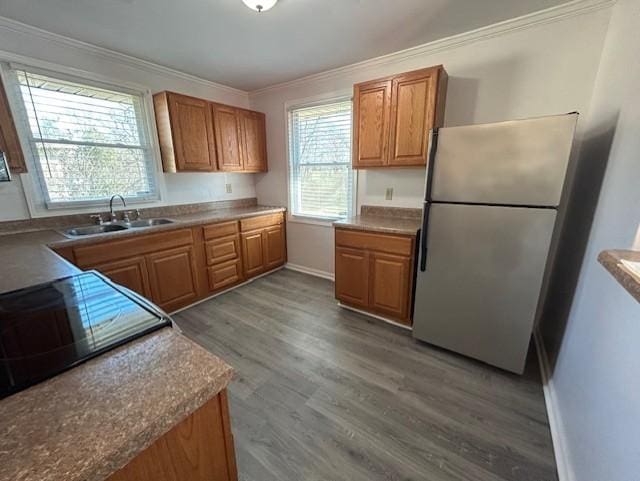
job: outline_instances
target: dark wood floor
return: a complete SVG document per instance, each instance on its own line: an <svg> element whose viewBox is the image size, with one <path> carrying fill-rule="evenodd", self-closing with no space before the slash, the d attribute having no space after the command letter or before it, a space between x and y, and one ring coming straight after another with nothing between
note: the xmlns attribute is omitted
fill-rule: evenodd
<svg viewBox="0 0 640 481"><path fill-rule="evenodd" d="M188 336L231 364L238 373L229 388L231 414L241 481L311 481L440 480L545 481L557 480L556 470L542 390L534 355L530 356L525 377L515 376L413 340L406 332L336 306L331 282L284 269L176 315L175 320Z"/></svg>

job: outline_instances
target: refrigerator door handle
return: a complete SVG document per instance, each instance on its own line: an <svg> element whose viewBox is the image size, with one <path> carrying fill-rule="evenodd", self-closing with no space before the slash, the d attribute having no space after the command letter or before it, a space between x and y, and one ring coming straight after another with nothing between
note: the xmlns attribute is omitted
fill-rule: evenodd
<svg viewBox="0 0 640 481"><path fill-rule="evenodd" d="M424 206L423 219L421 233L420 264L420 268L421 272L425 272L427 265L428 233L429 218L431 203L426 202Z"/></svg>
<svg viewBox="0 0 640 481"><path fill-rule="evenodd" d="M425 194L425 198L421 236L421 244L420 255L421 259L420 264L420 269L423 273L426 269L427 261L427 244L429 216L432 198L432 193L433 175L435 167L435 162L438 143L439 128L434 128L431 132L430 138Z"/></svg>

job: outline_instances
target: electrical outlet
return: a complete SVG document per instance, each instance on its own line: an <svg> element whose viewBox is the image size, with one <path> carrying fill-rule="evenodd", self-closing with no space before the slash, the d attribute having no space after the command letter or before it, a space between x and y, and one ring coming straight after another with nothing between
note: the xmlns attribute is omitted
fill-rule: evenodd
<svg viewBox="0 0 640 481"><path fill-rule="evenodd" d="M230 194L231 192L232 194L232 184L228 183L226 185L226 193Z"/></svg>
<svg viewBox="0 0 640 481"><path fill-rule="evenodd" d="M393 190L395 190L391 187L387 188L386 187L385 200L392 200L393 196Z"/></svg>

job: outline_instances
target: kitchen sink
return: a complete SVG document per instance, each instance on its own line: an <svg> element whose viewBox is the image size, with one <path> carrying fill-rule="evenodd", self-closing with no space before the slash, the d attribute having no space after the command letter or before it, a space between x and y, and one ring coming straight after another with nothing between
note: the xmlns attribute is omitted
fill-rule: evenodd
<svg viewBox="0 0 640 481"><path fill-rule="evenodd" d="M65 233L71 236L81 236L92 235L111 232L120 231L128 229L128 227L124 225L116 224L108 224L104 225L96 225L79 227L68 229Z"/></svg>
<svg viewBox="0 0 640 481"><path fill-rule="evenodd" d="M133 221L128 222L124 224L128 227L133 228L138 228L155 226L169 224L175 222L169 219L159 218L153 219L140 219Z"/></svg>
<svg viewBox="0 0 640 481"><path fill-rule="evenodd" d="M65 231L66 235L74 237L93 235L112 232L149 227L174 223L172 220L163 218L152 218L148 219L140 219L133 221L122 221L97 225L84 226L71 228Z"/></svg>

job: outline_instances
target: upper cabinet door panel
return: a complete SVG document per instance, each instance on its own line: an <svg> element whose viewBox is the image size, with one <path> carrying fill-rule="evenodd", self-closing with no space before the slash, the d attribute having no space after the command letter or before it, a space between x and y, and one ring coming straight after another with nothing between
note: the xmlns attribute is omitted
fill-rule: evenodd
<svg viewBox="0 0 640 481"><path fill-rule="evenodd" d="M386 80L355 85L354 91L354 118L353 143L354 147L353 163L355 167L376 166L382 166L386 164L389 134L389 122L391 106L391 92L392 84L391 80Z"/></svg>
<svg viewBox="0 0 640 481"><path fill-rule="evenodd" d="M213 104L212 107L218 158L218 166L221 171L243 171L243 165L241 139L241 130L240 117L238 109L218 104Z"/></svg>
<svg viewBox="0 0 640 481"><path fill-rule="evenodd" d="M244 160L244 170L252 172L267 172L266 136L265 117L263 113L248 111L241 111L241 118L242 135Z"/></svg>
<svg viewBox="0 0 640 481"><path fill-rule="evenodd" d="M430 128L441 126L443 122L447 83L447 75L442 65L428 68L354 85L354 141L352 166L356 168L425 166L426 161Z"/></svg>
<svg viewBox="0 0 640 481"><path fill-rule="evenodd" d="M429 131L433 127L436 107L436 95L438 70L434 69L419 73L403 75L393 79L391 119L392 118L389 165L426 165L426 161Z"/></svg>
<svg viewBox="0 0 640 481"><path fill-rule="evenodd" d="M216 170L216 156L213 136L211 115L208 102L198 99L169 93L169 109L171 120L176 166L177 170L184 171L211 171Z"/></svg>

